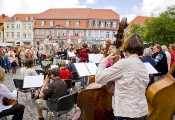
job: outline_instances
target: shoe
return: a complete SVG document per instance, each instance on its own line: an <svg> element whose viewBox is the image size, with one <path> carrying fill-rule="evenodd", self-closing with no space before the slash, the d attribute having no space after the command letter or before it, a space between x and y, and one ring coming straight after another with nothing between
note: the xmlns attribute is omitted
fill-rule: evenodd
<svg viewBox="0 0 175 120"><path fill-rule="evenodd" d="M37 117L36 120L44 120L44 118Z"/></svg>

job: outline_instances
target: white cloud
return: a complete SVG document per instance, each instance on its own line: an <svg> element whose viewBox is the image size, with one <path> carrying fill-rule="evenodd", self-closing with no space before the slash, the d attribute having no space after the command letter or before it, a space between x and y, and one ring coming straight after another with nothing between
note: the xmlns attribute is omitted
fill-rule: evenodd
<svg viewBox="0 0 175 120"><path fill-rule="evenodd" d="M104 7L104 9L112 9L113 11L117 11L118 7L116 6L109 6L111 5Z"/></svg>
<svg viewBox="0 0 175 120"><path fill-rule="evenodd" d="M86 0L85 4L95 4L97 1L98 0Z"/></svg>
<svg viewBox="0 0 175 120"><path fill-rule="evenodd" d="M139 6L133 6L132 11L132 13L127 15L122 15L129 18L128 19L129 22L137 16L139 15L142 16L150 16L152 12L153 13L154 13L155 16L159 15L161 12L165 11L168 6L173 6L171 5L175 4L175 0L168 0L170 1L164 0L143 0L142 4Z"/></svg>
<svg viewBox="0 0 175 120"><path fill-rule="evenodd" d="M17 13L40 13L45 11L51 8L86 8L86 5L80 5L79 1L77 0L65 0L61 1L57 0L0 0L0 14L2 14L3 13L9 15L7 16L11 16Z"/></svg>

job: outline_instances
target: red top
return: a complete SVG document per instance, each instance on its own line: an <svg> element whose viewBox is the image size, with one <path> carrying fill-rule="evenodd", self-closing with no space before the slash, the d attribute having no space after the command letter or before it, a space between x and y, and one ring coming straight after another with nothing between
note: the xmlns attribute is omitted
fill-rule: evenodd
<svg viewBox="0 0 175 120"><path fill-rule="evenodd" d="M80 54L80 61L83 62L88 62L88 53L90 53L90 50L86 48L82 48L84 49L81 49Z"/></svg>
<svg viewBox="0 0 175 120"><path fill-rule="evenodd" d="M73 77L73 76L68 69L60 69L60 79L72 79Z"/></svg>
<svg viewBox="0 0 175 120"><path fill-rule="evenodd" d="M170 52L171 56L170 67L172 67L175 62L175 50L174 50Z"/></svg>

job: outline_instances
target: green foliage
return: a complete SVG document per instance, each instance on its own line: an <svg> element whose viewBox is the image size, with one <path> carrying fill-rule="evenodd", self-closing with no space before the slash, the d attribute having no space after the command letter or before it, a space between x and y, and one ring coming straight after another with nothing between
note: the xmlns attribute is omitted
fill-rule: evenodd
<svg viewBox="0 0 175 120"><path fill-rule="evenodd" d="M175 5L172 6L167 8L167 10L163 12L157 17L153 17L153 12L152 14L152 18L145 20L144 26L140 26L139 24L133 24L131 28L130 34L135 33L136 33L140 34L144 41L150 45L159 44L163 45L168 45L172 43L174 43L175 39Z"/></svg>

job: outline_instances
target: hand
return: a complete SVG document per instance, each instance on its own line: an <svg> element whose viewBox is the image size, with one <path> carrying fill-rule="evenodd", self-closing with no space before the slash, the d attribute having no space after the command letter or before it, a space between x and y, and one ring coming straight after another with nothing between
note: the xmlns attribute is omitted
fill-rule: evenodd
<svg viewBox="0 0 175 120"><path fill-rule="evenodd" d="M113 58L118 58L119 60L119 55L115 55L115 52L112 52L108 57L107 55L107 59L110 60L115 59Z"/></svg>
<svg viewBox="0 0 175 120"><path fill-rule="evenodd" d="M45 79L45 82L50 82L50 77L47 75Z"/></svg>

